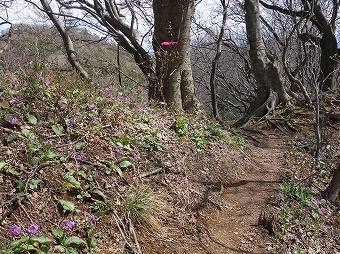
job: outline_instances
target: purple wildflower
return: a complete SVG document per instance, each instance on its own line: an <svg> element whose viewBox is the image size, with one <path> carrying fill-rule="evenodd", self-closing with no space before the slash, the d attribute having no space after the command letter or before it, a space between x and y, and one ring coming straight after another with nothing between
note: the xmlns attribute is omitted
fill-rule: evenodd
<svg viewBox="0 0 340 254"><path fill-rule="evenodd" d="M135 155L132 159L133 162L137 162L139 158L136 156Z"/></svg>
<svg viewBox="0 0 340 254"><path fill-rule="evenodd" d="M276 199L277 201L282 199L284 195L281 193L279 193L276 195Z"/></svg>
<svg viewBox="0 0 340 254"><path fill-rule="evenodd" d="M12 125L16 125L17 123L17 118L13 117L12 116L9 120L9 123Z"/></svg>
<svg viewBox="0 0 340 254"><path fill-rule="evenodd" d="M112 156L114 161L118 160L117 159L117 158L115 154L112 155L114 156Z"/></svg>
<svg viewBox="0 0 340 254"><path fill-rule="evenodd" d="M29 234L34 235L38 233L39 227L36 223L32 223L29 228L26 229L26 230Z"/></svg>
<svg viewBox="0 0 340 254"><path fill-rule="evenodd" d="M71 119L69 119L68 122L69 125L71 125L75 124L75 120Z"/></svg>
<svg viewBox="0 0 340 254"><path fill-rule="evenodd" d="M323 207L322 206L319 210L320 215L321 214L325 214L327 211L327 209Z"/></svg>
<svg viewBox="0 0 340 254"><path fill-rule="evenodd" d="M58 91L55 93L55 94L56 97L60 97L60 95Z"/></svg>
<svg viewBox="0 0 340 254"><path fill-rule="evenodd" d="M10 227L10 232L12 236L16 236L20 235L22 231L21 227L16 224L14 224L14 225Z"/></svg>
<svg viewBox="0 0 340 254"><path fill-rule="evenodd" d="M76 222L76 218L75 216L73 220L67 220L65 224L64 229L73 229L71 228L75 227Z"/></svg>
<svg viewBox="0 0 340 254"><path fill-rule="evenodd" d="M77 159L81 161L85 160L85 155L83 154L79 154L77 157Z"/></svg>
<svg viewBox="0 0 340 254"><path fill-rule="evenodd" d="M92 104L88 106L89 111L90 110L94 110L96 108L94 104Z"/></svg>
<svg viewBox="0 0 340 254"><path fill-rule="evenodd" d="M305 211L309 211L310 210L309 206L305 206L304 209Z"/></svg>
<svg viewBox="0 0 340 254"><path fill-rule="evenodd" d="M10 74L10 72L7 68L4 73L6 75Z"/></svg>
<svg viewBox="0 0 340 254"><path fill-rule="evenodd" d="M123 149L123 147L121 146L116 146L116 150L117 152L121 152Z"/></svg>
<svg viewBox="0 0 340 254"><path fill-rule="evenodd" d="M51 146L52 145L52 141L48 140L48 141L42 143L42 147Z"/></svg>
<svg viewBox="0 0 340 254"><path fill-rule="evenodd" d="M95 227L97 223L100 219L101 218L93 215L92 216L89 220L92 224L94 224Z"/></svg>
<svg viewBox="0 0 340 254"><path fill-rule="evenodd" d="M23 98L19 95L18 96L17 95L15 99L17 102L21 100Z"/></svg>
<svg viewBox="0 0 340 254"><path fill-rule="evenodd" d="M43 83L48 86L50 83L48 80L43 80Z"/></svg>

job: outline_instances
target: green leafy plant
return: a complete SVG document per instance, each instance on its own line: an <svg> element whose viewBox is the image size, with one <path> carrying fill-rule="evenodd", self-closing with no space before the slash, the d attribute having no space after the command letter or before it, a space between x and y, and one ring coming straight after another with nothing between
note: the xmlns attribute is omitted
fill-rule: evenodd
<svg viewBox="0 0 340 254"><path fill-rule="evenodd" d="M76 250L78 249L82 250L83 249L88 249L87 241L81 238L76 236L72 236L68 237L66 235L61 229L57 228L52 228L52 230L51 231L57 242L58 243L54 246L54 250L64 253L64 252L69 253L75 253L73 254L80 253Z"/></svg>
<svg viewBox="0 0 340 254"><path fill-rule="evenodd" d="M73 202L64 200L58 200L58 202L60 206L62 209L63 213L67 213L72 212L75 210L75 206Z"/></svg>
<svg viewBox="0 0 340 254"><path fill-rule="evenodd" d="M177 117L173 122L172 124L172 128L176 131L175 132L181 136L184 136L186 134L188 126L187 119L181 117Z"/></svg>
<svg viewBox="0 0 340 254"><path fill-rule="evenodd" d="M29 253L36 254L40 253L42 254L46 254L50 253L48 246L52 244L53 244L53 240L50 239L45 236L35 236L29 237L27 236L11 242L8 247L8 250L15 254L24 253L28 252Z"/></svg>
<svg viewBox="0 0 340 254"><path fill-rule="evenodd" d="M195 145L196 149L200 150L206 146L207 142L206 137L204 132L199 130L193 130L189 135L193 140L195 143Z"/></svg>

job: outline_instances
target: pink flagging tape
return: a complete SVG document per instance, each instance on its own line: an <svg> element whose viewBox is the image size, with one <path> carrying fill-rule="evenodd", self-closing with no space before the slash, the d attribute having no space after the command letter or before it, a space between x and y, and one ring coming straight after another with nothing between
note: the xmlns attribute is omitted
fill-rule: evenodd
<svg viewBox="0 0 340 254"><path fill-rule="evenodd" d="M170 41L171 42L164 41L166 42L162 42L161 45L164 46L169 46L178 44L178 42Z"/></svg>

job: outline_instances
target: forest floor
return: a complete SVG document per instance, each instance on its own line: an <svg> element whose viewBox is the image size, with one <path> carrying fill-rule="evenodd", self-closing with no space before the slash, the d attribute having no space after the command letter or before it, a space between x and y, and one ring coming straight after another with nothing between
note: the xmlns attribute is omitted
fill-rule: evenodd
<svg viewBox="0 0 340 254"><path fill-rule="evenodd" d="M232 153L229 148L213 151L215 164L212 168L206 160L196 162L209 170L209 179L206 183L205 197L195 208L194 218L192 224L194 228L187 234L182 235L183 239L174 238L172 245L155 247L152 243L146 253L209 253L213 254L226 253L273 253L278 240L269 234L267 230L259 225L259 219L261 215L271 204L275 203L275 198L279 181L284 171L284 162L287 145L283 139L283 134L276 129L254 130L249 129L245 131L251 135L251 139L245 140L247 146ZM200 194L200 192L194 190L190 183L188 183L189 189ZM227 162L219 165L219 161ZM212 153L206 156L211 157Z"/></svg>
<svg viewBox="0 0 340 254"><path fill-rule="evenodd" d="M322 148L322 158L316 166L311 155L315 142L313 130L313 114L309 109L301 108L280 111L274 116L259 122L253 122L241 129L223 128L202 112L188 114L141 102L136 95L127 97L109 87L97 87L87 82L79 82L76 78L60 75L44 69L38 72L26 73L0 73L0 220L0 253L82 253L190 254L249 253L340 253L339 202L331 203L324 200L320 193L326 186L340 158L340 129L338 123L330 123L324 130L325 141Z"/></svg>
<svg viewBox="0 0 340 254"><path fill-rule="evenodd" d="M208 157L213 156L214 166L210 167L206 160L196 162L209 169L210 180L204 183L208 186L205 191L204 198L195 208L194 218L192 222L194 228L187 233L173 238L167 238L168 244L151 243L145 253L193 253L197 254L246 253L340 253L339 222L338 203L328 205L328 216L321 217L315 216L312 221L296 211L302 207L290 206L284 208L292 209L285 220L296 220L285 233L281 235L279 227L283 224L278 217L282 204L280 206L280 183L289 175L290 159L295 158L291 161L302 159L296 164L301 164L301 171L306 171L304 159L295 157L309 156L305 154L295 154L289 140L301 138L301 133L279 127L256 123L240 131L245 138L247 145L235 153L228 148L213 151ZM303 119L299 116L296 120L304 125L304 135L313 135L313 127L307 119ZM314 193L306 198L318 205L320 199L326 208L325 202L320 195L320 187ZM332 126L332 138L340 138L339 125ZM304 180L297 179L302 182L311 177L312 168L303 173L299 172ZM305 224L313 224L317 220L318 230L310 230ZM218 161L229 162L220 166ZM191 184L187 182L187 188L192 189ZM318 181L312 176L312 181ZM267 222L263 223L263 216ZM340 155L332 153L335 157Z"/></svg>

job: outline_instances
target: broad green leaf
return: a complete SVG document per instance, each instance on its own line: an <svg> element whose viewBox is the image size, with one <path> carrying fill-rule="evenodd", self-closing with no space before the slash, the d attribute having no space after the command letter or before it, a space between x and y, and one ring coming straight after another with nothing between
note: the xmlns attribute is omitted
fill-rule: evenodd
<svg viewBox="0 0 340 254"><path fill-rule="evenodd" d="M84 172L86 171L80 170L78 171L77 172L78 176L80 176L84 178L85 179L87 179L87 174Z"/></svg>
<svg viewBox="0 0 340 254"><path fill-rule="evenodd" d="M59 103L67 104L68 102L66 98L65 97L61 97L59 101L61 102Z"/></svg>
<svg viewBox="0 0 340 254"><path fill-rule="evenodd" d="M82 149L87 143L83 141L79 141L81 142L77 142L75 145L75 149L78 150Z"/></svg>
<svg viewBox="0 0 340 254"><path fill-rule="evenodd" d="M4 137L7 143L9 143L15 139L17 137L14 135L4 134Z"/></svg>
<svg viewBox="0 0 340 254"><path fill-rule="evenodd" d="M63 209L64 214L65 213L69 211L71 212L74 211L75 207L73 203L69 201L63 200L58 200L59 203Z"/></svg>
<svg viewBox="0 0 340 254"><path fill-rule="evenodd" d="M31 162L33 166L37 166L39 164L40 160L40 158L36 156L37 157L33 157L31 161Z"/></svg>
<svg viewBox="0 0 340 254"><path fill-rule="evenodd" d="M59 156L55 153L51 151L47 151L43 154L42 158L47 159L53 159Z"/></svg>
<svg viewBox="0 0 340 254"><path fill-rule="evenodd" d="M18 180L14 183L16 183L16 188L18 193L19 193L23 192L25 187L25 183L22 181Z"/></svg>
<svg viewBox="0 0 340 254"><path fill-rule="evenodd" d="M6 162L2 160L0 162L0 171L6 166Z"/></svg>
<svg viewBox="0 0 340 254"><path fill-rule="evenodd" d="M16 254L20 254L27 253L26 250L27 250L27 246L19 246L17 247L13 250L13 253Z"/></svg>
<svg viewBox="0 0 340 254"><path fill-rule="evenodd" d="M104 199L108 198L107 197L102 191L98 189L94 189L93 192L94 193L98 195Z"/></svg>
<svg viewBox="0 0 340 254"><path fill-rule="evenodd" d="M80 245L87 246L87 242L84 240L76 236L72 236L70 237L65 240L65 244L66 246L72 244L76 245Z"/></svg>
<svg viewBox="0 0 340 254"><path fill-rule="evenodd" d="M38 244L42 244L46 245L53 244L53 240L52 240L49 238L45 236L31 236L33 237L29 238L28 242L31 244L38 243Z"/></svg>
<svg viewBox="0 0 340 254"><path fill-rule="evenodd" d="M121 178L123 175L122 170L118 167L117 166L113 166L112 168Z"/></svg>
<svg viewBox="0 0 340 254"><path fill-rule="evenodd" d="M51 253L49 249L46 247L41 247L40 250L40 254L50 254Z"/></svg>
<svg viewBox="0 0 340 254"><path fill-rule="evenodd" d="M93 237L91 237L90 244L90 246L88 246L92 249L95 249L96 247L96 239Z"/></svg>
<svg viewBox="0 0 340 254"><path fill-rule="evenodd" d="M75 249L71 248L72 249L66 249L66 254L79 254Z"/></svg>
<svg viewBox="0 0 340 254"><path fill-rule="evenodd" d="M28 138L31 133L31 131L27 129L23 129L22 131L21 129L21 133L24 137Z"/></svg>
<svg viewBox="0 0 340 254"><path fill-rule="evenodd" d="M13 175L14 176L20 176L21 174L21 173L17 171L13 168L11 167L9 167L6 169L6 173L9 174Z"/></svg>
<svg viewBox="0 0 340 254"><path fill-rule="evenodd" d="M54 124L56 125L52 125L52 129L55 133L57 135L61 135L63 133L64 129L60 124Z"/></svg>
<svg viewBox="0 0 340 254"><path fill-rule="evenodd" d="M37 124L37 119L34 115L28 114L27 117L28 121L32 124L34 125Z"/></svg>
<svg viewBox="0 0 340 254"><path fill-rule="evenodd" d="M126 160L122 161L119 163L120 168L121 167L122 168L126 168L133 165L132 164L130 161Z"/></svg>
<svg viewBox="0 0 340 254"><path fill-rule="evenodd" d="M38 189L38 185L40 184L42 180L40 179L32 179L29 183L29 187L31 190L35 190Z"/></svg>
<svg viewBox="0 0 340 254"><path fill-rule="evenodd" d="M66 251L64 247L61 245L58 245L54 246L54 248L55 250L60 252L63 253Z"/></svg>
<svg viewBox="0 0 340 254"><path fill-rule="evenodd" d="M71 171L66 173L65 173L63 177L65 181L64 184L66 186L70 188L73 188L82 189L81 184L80 186L80 182L77 181L73 176L73 171Z"/></svg>
<svg viewBox="0 0 340 254"><path fill-rule="evenodd" d="M13 241L9 244L8 248L9 250L13 250L17 247L23 243L27 242L29 238L30 237L24 237L18 240L14 241Z"/></svg>
<svg viewBox="0 0 340 254"><path fill-rule="evenodd" d="M65 236L65 235L61 229L57 228L52 228L52 233L55 238L59 241L59 243L63 244Z"/></svg>
<svg viewBox="0 0 340 254"><path fill-rule="evenodd" d="M38 251L40 250L38 249L32 245L28 245L27 248L27 249L29 252L30 253L40 253Z"/></svg>

